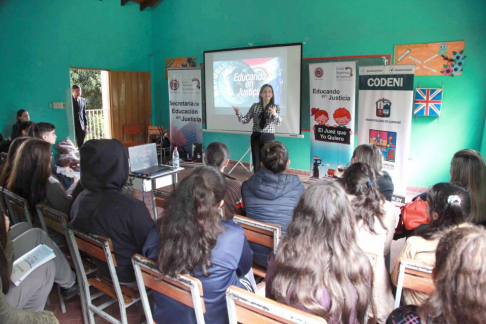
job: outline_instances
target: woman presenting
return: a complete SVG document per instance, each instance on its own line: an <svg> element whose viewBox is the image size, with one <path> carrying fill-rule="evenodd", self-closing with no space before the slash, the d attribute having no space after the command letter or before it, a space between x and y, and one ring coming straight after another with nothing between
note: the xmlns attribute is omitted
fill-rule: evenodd
<svg viewBox="0 0 486 324"><path fill-rule="evenodd" d="M251 146L254 170L255 174L260 168L260 152L265 143L275 140L275 126L280 126L282 122L279 106L274 103L274 95L272 85L266 84L261 87L259 97L259 102L252 105L245 117L240 112L239 108L233 107L240 122L244 124L249 123L253 117L253 132L251 136Z"/></svg>

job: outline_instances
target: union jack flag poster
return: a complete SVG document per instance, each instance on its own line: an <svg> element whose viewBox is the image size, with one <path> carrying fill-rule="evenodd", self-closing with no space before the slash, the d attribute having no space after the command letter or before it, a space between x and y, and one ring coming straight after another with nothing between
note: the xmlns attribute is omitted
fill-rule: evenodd
<svg viewBox="0 0 486 324"><path fill-rule="evenodd" d="M441 113L443 90L442 88L417 88L416 90L414 104L414 116L428 116L439 117Z"/></svg>

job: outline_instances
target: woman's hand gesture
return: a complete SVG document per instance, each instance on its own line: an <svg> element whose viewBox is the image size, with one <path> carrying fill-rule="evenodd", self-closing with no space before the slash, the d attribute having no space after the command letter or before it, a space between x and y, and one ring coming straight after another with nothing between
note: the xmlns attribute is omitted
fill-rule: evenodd
<svg viewBox="0 0 486 324"><path fill-rule="evenodd" d="M234 106L232 107L238 116L240 114L240 112L239 108L238 108Z"/></svg>

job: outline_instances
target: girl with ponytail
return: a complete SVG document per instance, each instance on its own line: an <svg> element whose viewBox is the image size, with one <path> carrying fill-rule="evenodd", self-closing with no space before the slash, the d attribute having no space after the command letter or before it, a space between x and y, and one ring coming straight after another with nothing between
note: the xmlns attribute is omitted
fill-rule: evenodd
<svg viewBox="0 0 486 324"><path fill-rule="evenodd" d="M431 266L435 266L435 255L437 247L439 241L447 230L457 227L466 227L471 225L468 222L471 207L470 194L464 189L456 185L449 183L438 183L428 190L427 195L427 215L430 221L430 225L419 228L415 232L416 236L408 238L398 257L392 276L393 283L396 285L398 277L399 260L402 258L411 259ZM422 305L428 297L426 294L405 289L403 291L403 299L407 305Z"/></svg>
<svg viewBox="0 0 486 324"><path fill-rule="evenodd" d="M392 310L394 301L391 289L390 278L389 273L385 265L385 256L389 255L397 220L397 216L393 206L379 191L377 187L376 175L372 168L367 164L362 162L356 162L348 167L339 181L343 185L353 210L357 226L357 237L358 245L366 252L373 254L377 256L377 261L374 274L373 296L376 313L376 321L383 324Z"/></svg>
<svg viewBox="0 0 486 324"><path fill-rule="evenodd" d="M225 295L226 290L231 284L252 291L252 285L246 277L251 268L253 254L250 249L242 228L231 220L226 220L221 217L219 210L223 204L227 188L224 176L215 168L207 166L197 169L181 182L169 198L168 209L164 212L164 216L158 220L157 226L149 235L143 249L143 254L156 261L159 269L163 275L175 276L179 272L189 274L199 279L203 287L206 310L204 315L206 323L228 323ZM155 306L154 317L157 323L197 323L192 309L159 294L154 295Z"/></svg>

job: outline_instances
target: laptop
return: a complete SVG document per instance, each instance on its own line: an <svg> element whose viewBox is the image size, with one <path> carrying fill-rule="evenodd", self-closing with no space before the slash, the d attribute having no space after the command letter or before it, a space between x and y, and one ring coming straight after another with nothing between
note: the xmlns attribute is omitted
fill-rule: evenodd
<svg viewBox="0 0 486 324"><path fill-rule="evenodd" d="M169 166L159 165L157 157L156 144L152 143L148 144L130 147L128 148L130 163L130 172L136 176L145 177L151 177L166 173L175 169Z"/></svg>

